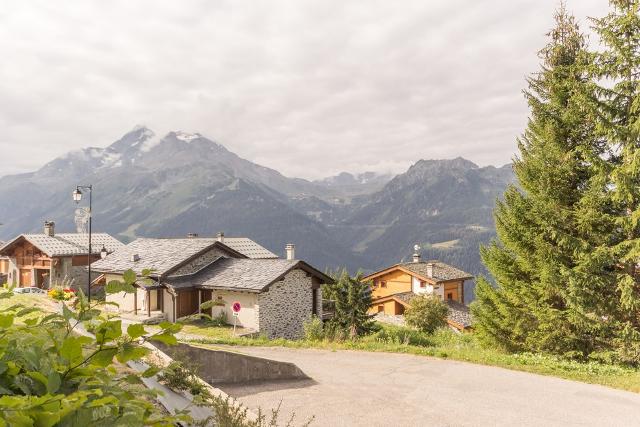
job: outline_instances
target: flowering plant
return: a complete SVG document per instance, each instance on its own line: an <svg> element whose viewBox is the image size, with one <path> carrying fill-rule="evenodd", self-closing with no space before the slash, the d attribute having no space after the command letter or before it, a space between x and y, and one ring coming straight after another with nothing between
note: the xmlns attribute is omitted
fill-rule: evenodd
<svg viewBox="0 0 640 427"><path fill-rule="evenodd" d="M48 291L48 296L55 300L60 301L66 301L70 300L75 297L75 291L70 288L53 288Z"/></svg>

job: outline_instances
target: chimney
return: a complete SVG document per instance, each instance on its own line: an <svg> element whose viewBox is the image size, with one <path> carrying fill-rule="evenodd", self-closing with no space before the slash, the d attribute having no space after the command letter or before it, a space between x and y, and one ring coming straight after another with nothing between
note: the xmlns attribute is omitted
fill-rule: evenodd
<svg viewBox="0 0 640 427"><path fill-rule="evenodd" d="M420 246L416 244L414 247L413 262L415 263L419 263L421 260L421 256L420 252L421 248Z"/></svg>
<svg viewBox="0 0 640 427"><path fill-rule="evenodd" d="M138 262L140 260L140 256L137 254L132 254L131 257L131 261L134 262Z"/></svg>
<svg viewBox="0 0 640 427"><path fill-rule="evenodd" d="M216 237L219 242L224 243L224 232L219 232Z"/></svg>
<svg viewBox="0 0 640 427"><path fill-rule="evenodd" d="M288 260L294 260L295 258L295 245L290 243L285 246L286 258Z"/></svg>
<svg viewBox="0 0 640 427"><path fill-rule="evenodd" d="M432 262L430 262L426 264L426 271L427 275L429 278L433 278L434 268L434 263Z"/></svg>
<svg viewBox="0 0 640 427"><path fill-rule="evenodd" d="M45 221L44 224L44 234L50 237L54 237L55 233L55 223L52 221Z"/></svg>
<svg viewBox="0 0 640 427"><path fill-rule="evenodd" d="M198 234L196 233L188 233L187 236L189 238L197 238L198 236Z"/></svg>

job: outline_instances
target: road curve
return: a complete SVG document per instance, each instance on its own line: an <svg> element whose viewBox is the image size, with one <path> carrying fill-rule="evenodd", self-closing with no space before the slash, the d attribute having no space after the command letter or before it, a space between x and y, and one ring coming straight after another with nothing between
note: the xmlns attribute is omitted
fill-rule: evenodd
<svg viewBox="0 0 640 427"><path fill-rule="evenodd" d="M313 379L308 381L220 387L252 409L277 407L280 402L283 422L295 411L298 426L315 414L314 426L608 426L640 426L640 394L550 377L461 362L401 354L278 348L235 348L231 350L251 355L294 363Z"/></svg>

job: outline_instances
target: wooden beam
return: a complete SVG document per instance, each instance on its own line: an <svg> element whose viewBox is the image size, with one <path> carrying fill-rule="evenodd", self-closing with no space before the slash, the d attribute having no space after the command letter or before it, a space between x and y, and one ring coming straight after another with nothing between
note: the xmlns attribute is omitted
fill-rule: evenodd
<svg viewBox="0 0 640 427"><path fill-rule="evenodd" d="M137 289L135 289L134 296L134 314L137 315L138 308L137 303Z"/></svg>
<svg viewBox="0 0 640 427"><path fill-rule="evenodd" d="M151 310L150 308L151 304L150 297L150 290L148 289L146 289L147 305L147 316L150 317Z"/></svg>

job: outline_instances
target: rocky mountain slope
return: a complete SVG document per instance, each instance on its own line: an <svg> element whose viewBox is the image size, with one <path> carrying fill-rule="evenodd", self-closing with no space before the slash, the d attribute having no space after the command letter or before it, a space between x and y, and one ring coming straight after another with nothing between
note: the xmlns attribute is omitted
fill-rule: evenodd
<svg viewBox="0 0 640 427"><path fill-rule="evenodd" d="M394 177L372 173L353 175L347 173L317 181L285 177L276 171L242 159L219 144L196 133L174 132L160 137L140 125L106 148L88 148L68 154L50 162L36 172L0 177L0 239L6 240L19 233L39 230L44 220L55 220L59 230L72 230L75 205L71 199L71 192L77 184L94 184L94 229L109 232L127 241L140 236L182 236L191 232L209 236L223 230L227 235L247 235L277 253L282 253L285 243L296 242L299 256L322 268L374 269L408 258L415 243L422 244L426 257L437 257L475 273L481 271L477 250L479 243L487 241L493 234L492 210L496 199L513 179L511 168L480 167L462 158L451 160L420 160L405 173Z"/></svg>

